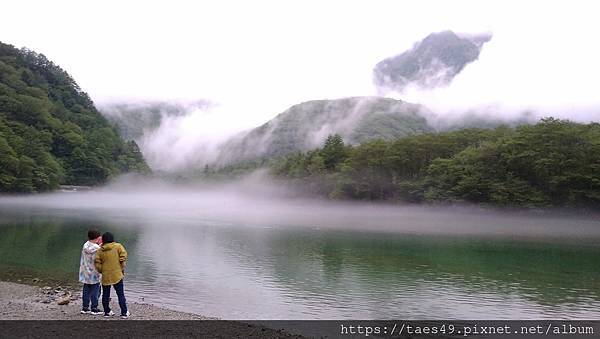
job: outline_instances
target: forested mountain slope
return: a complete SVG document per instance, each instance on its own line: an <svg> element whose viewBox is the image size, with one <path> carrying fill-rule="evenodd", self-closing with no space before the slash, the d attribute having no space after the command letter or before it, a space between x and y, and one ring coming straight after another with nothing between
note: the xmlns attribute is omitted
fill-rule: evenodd
<svg viewBox="0 0 600 339"><path fill-rule="evenodd" d="M137 171L145 172L149 170L135 142L125 142L103 116L98 112L90 98L65 71L41 54L25 49L17 49L8 44L0 43L0 192L33 192L54 189L60 184L91 185L99 184L114 176L124 172Z"/></svg>
<svg viewBox="0 0 600 339"><path fill-rule="evenodd" d="M341 135L348 143L357 144L376 139L391 140L410 135L433 131L422 114L423 106L389 98L377 97L351 97L333 100L314 100L295 105L264 124L232 139L222 146L220 163L228 163L259 158L271 158L299 151L305 151L316 147L324 142L328 135L335 134Z"/></svg>

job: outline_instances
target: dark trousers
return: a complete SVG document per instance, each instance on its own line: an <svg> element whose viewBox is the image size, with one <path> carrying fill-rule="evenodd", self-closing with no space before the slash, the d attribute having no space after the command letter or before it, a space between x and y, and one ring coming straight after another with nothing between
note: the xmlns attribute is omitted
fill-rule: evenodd
<svg viewBox="0 0 600 339"><path fill-rule="evenodd" d="M91 301L91 310L98 310L98 301L100 294L100 282L95 284L83 284L82 301L82 309L88 311Z"/></svg>
<svg viewBox="0 0 600 339"><path fill-rule="evenodd" d="M102 296L102 302L103 308L105 315L111 311L109 305L111 286L113 286L116 292L118 298L118 302L121 310L121 315L126 315L127 311L126 299L124 293L124 288L123 279L117 283L113 285L103 285L102 288L103 291Z"/></svg>

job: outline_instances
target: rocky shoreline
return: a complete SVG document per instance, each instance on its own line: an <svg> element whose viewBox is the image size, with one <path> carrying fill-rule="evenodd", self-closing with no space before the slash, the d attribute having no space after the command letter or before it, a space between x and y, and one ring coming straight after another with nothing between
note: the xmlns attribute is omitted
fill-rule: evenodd
<svg viewBox="0 0 600 339"><path fill-rule="evenodd" d="M81 291L69 286L53 286L47 285L43 286L27 285L19 283L0 281L0 320L104 320L121 319L117 316L106 318L100 315L81 314ZM215 320L217 319L194 314L169 310L149 304L128 301L128 305L133 317L129 319L142 320ZM115 298L111 298L111 307L118 314L119 307ZM40 283L34 279L32 283Z"/></svg>
<svg viewBox="0 0 600 339"><path fill-rule="evenodd" d="M154 305L127 301L132 316L126 320L118 316L119 307L115 297L111 299L111 307L117 315L109 317L105 317L101 315L81 314L81 291L69 286L38 286L0 280L0 327L10 327L11 323L15 324L15 328L20 331L19 325L15 322L2 322L6 320L72 320L66 323L53 323L49 325L56 327L66 336L77 336L77 332L68 332L74 330L73 325L89 323L71 322L78 320L116 321L109 324L125 324L130 321L134 321L131 328L97 325L102 323L90 322L91 326L101 331L96 333L120 334L126 329L136 336L147 336L164 335L160 326L147 326L135 324L147 324L147 322L136 322L136 320L151 320L159 322L163 320L174 320L197 321L192 323L188 322L177 325L169 324L168 334L174 334L178 337L197 337L197 334L227 338L232 337L245 338L249 337L260 338L302 338L299 336L290 334L280 329L273 329L237 321L220 321L216 318L165 309ZM36 336L39 332L22 334L26 336ZM37 284L41 283L35 277L30 283ZM185 333L175 333L179 329Z"/></svg>

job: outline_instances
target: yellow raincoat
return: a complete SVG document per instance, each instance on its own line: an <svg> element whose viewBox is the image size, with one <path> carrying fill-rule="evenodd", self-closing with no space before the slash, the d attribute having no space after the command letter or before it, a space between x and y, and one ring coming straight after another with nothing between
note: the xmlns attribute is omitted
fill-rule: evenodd
<svg viewBox="0 0 600 339"><path fill-rule="evenodd" d="M112 242L104 244L96 253L95 266L98 272L102 274L102 278L101 281L102 285L114 285L123 279L127 256L127 252L121 243Z"/></svg>

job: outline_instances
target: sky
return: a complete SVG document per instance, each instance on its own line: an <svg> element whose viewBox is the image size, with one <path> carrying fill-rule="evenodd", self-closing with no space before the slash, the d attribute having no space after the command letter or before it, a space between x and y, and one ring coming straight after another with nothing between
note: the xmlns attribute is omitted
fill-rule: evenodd
<svg viewBox="0 0 600 339"><path fill-rule="evenodd" d="M68 71L96 102L150 98L157 99L189 99L208 98L220 103L243 102L247 106L279 109L274 112L252 112L261 120L299 102L314 99L374 94L371 78L372 67L381 59L400 53L430 33L448 29L458 32L493 32L494 38L484 49L479 63L467 68L451 87L480 87L473 95L484 101L504 101L517 105L570 104L596 103L593 82L600 73L596 63L600 54L594 39L600 30L593 1L332 1L80 1L19 1L3 1L3 10L6 14L0 22L1 41L20 47L25 46L45 54ZM416 99L433 101L428 93L411 96ZM570 95L561 99L554 96L565 92ZM446 94L432 93L439 99ZM443 99L454 105L457 100Z"/></svg>
<svg viewBox="0 0 600 339"><path fill-rule="evenodd" d="M437 114L451 116L473 109L507 118L525 110L536 111L538 115L564 117L581 121L600 120L600 98L596 90L600 72L600 48L596 41L600 26L595 1L356 1L350 0L304 1L177 1L39 1L3 1L3 18L0 22L0 41L41 52L69 72L99 106L112 102L154 100L209 100L214 104L202 116L171 124L170 136L183 136L187 149L195 149L187 140L199 135L225 135L262 124L291 106L304 101L377 94L372 82L372 69L381 59L402 53L430 33L449 29L459 33L492 32L494 37L483 48L478 61L467 66L448 87L429 91L415 90L385 95L426 105Z"/></svg>

